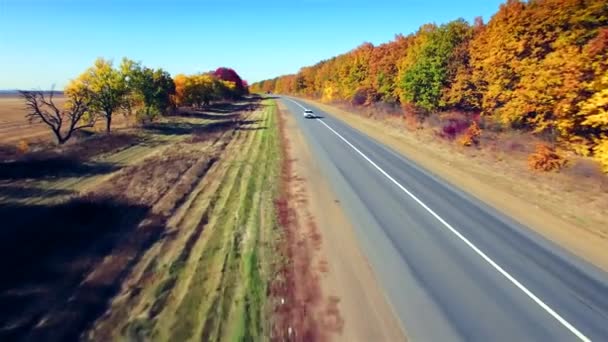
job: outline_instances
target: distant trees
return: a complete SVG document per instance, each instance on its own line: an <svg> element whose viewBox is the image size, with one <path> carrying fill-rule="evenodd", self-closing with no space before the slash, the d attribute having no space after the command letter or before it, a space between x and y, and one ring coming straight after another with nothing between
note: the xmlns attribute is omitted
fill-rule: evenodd
<svg viewBox="0 0 608 342"><path fill-rule="evenodd" d="M177 75L175 81L168 72L162 69L155 69L144 66L138 62L124 58L116 68L111 60L98 58L90 68L68 83L64 90L64 94L68 98L65 108L61 108L54 103L55 92L46 93L41 91L20 91L27 108L27 118L31 121L43 122L50 128L59 143L63 144L72 137L73 132L81 129L93 127L99 118L105 119L105 131L110 134L113 118L117 112L127 116L134 114L139 122L150 121L163 114L170 108L181 105L201 107L215 100L235 99L248 93L248 84L231 68L219 68L213 72L190 75Z"/></svg>
<svg viewBox="0 0 608 342"><path fill-rule="evenodd" d="M360 105L368 105L377 101L395 103L429 114L443 110L460 110L467 113L480 114L504 128L527 130L581 154L594 156L608 170L608 8L604 0L539 0L533 1L507 0L486 25L478 18L472 25L461 19L439 26L432 24L423 25L416 33L406 36L397 36L393 41L377 46L364 44L349 52L301 69L298 73L252 84L252 91L286 93L320 98L325 101L341 100Z"/></svg>
<svg viewBox="0 0 608 342"><path fill-rule="evenodd" d="M217 71L190 75L179 74L175 78L175 96L174 100L177 105L184 106L200 107L209 105L211 101L235 99L245 95L248 91L247 83L232 69L228 68L218 68Z"/></svg>

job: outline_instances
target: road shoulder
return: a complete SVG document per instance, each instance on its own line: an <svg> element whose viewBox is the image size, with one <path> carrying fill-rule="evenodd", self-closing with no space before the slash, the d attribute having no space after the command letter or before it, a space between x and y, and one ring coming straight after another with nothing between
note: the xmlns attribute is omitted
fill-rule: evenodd
<svg viewBox="0 0 608 342"><path fill-rule="evenodd" d="M403 329L396 317L367 260L361 251L353 228L323 175L311 152L308 144L299 128L295 119L284 106L279 103L279 108L284 121L285 137L288 145L287 158L292 162L291 192L296 196L292 202L297 216L297 224L315 249L311 262L314 276L318 278L322 298L313 309L318 318L317 323L322 332L331 340L357 341L401 341L406 339Z"/></svg>

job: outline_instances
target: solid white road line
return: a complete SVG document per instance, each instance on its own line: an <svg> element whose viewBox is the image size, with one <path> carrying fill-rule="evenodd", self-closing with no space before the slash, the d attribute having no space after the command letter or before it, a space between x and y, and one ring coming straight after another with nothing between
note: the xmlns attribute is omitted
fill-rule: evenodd
<svg viewBox="0 0 608 342"><path fill-rule="evenodd" d="M318 118L317 120L337 136L367 161L382 174L416 202L435 218L444 226L461 240L477 254L530 298L582 341L589 342L592 341L582 333L565 319L556 312L505 270L448 223L431 209L424 203L392 177L346 139L327 124ZM286 98L303 109L307 109L293 99Z"/></svg>

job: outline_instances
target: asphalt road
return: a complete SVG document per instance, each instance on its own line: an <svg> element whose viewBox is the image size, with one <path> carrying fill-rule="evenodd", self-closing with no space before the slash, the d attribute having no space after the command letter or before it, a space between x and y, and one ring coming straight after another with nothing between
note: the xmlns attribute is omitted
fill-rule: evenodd
<svg viewBox="0 0 608 342"><path fill-rule="evenodd" d="M608 341L608 275L429 172L394 151L319 109L293 99L280 99L296 118L324 174L332 185L332 190L354 225L359 242L409 338L416 341ZM320 118L304 119L302 113L304 107L312 109Z"/></svg>

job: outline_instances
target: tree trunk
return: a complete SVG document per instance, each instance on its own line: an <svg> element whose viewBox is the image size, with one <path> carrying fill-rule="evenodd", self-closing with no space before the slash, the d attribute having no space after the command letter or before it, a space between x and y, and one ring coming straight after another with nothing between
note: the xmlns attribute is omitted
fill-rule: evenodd
<svg viewBox="0 0 608 342"><path fill-rule="evenodd" d="M106 116L106 133L108 133L109 134L111 130L112 115L111 114Z"/></svg>
<svg viewBox="0 0 608 342"><path fill-rule="evenodd" d="M57 140L58 144L64 144L66 140L61 136L61 134L60 130L53 128L52 131L55 136Z"/></svg>
<svg viewBox="0 0 608 342"><path fill-rule="evenodd" d="M67 142L67 141L69 138L69 136L65 137L60 136L62 135L57 135L58 142L61 146L62 145Z"/></svg>

